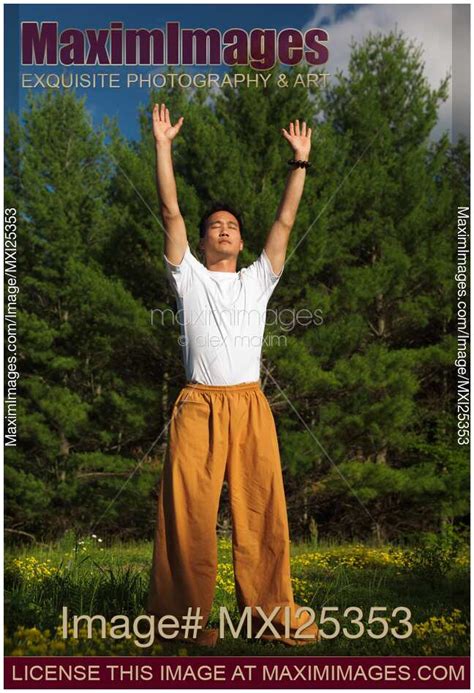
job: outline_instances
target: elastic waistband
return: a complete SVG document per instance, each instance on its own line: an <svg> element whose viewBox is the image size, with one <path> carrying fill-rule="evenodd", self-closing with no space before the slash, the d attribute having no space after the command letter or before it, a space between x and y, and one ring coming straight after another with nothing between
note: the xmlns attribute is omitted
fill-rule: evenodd
<svg viewBox="0 0 474 693"><path fill-rule="evenodd" d="M198 383L188 382L185 386L186 389L190 389L211 392L223 392L227 393L239 391L256 390L262 389L260 381L254 381L256 382L243 383L232 385L211 385Z"/></svg>

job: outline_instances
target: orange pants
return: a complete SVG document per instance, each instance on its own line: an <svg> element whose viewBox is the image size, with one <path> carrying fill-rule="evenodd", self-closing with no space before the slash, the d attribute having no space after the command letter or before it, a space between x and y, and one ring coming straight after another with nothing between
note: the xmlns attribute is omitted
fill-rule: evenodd
<svg viewBox="0 0 474 693"><path fill-rule="evenodd" d="M290 637L294 636L294 630L308 621L307 612L297 618L290 577L289 533L283 482L275 424L269 404L259 384L255 382L229 386L210 386L190 383L182 389L174 405L169 431L169 439L158 504L150 586L147 601L147 612L160 618L170 613L180 619L190 607L200 607L203 627L207 623L214 598L217 568L217 548L216 525L220 495L224 478L228 483L232 520L233 560L237 604L241 613L244 607L260 607L268 616L277 605L290 607L291 624ZM284 608L271 621L277 631L284 633ZM259 614L252 609L252 625L255 632L260 624ZM317 636L317 625L305 628L304 635Z"/></svg>

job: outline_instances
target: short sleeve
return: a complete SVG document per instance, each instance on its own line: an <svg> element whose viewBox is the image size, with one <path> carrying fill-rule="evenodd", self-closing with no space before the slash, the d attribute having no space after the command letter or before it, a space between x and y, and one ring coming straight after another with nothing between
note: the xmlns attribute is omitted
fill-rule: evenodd
<svg viewBox="0 0 474 693"><path fill-rule="evenodd" d="M283 267L279 274L275 273L272 268L271 263L264 249L261 253L256 261L243 270L247 278L249 278L257 283L262 293L269 298L273 292L283 272Z"/></svg>
<svg viewBox="0 0 474 693"><path fill-rule="evenodd" d="M190 288L192 284L195 272L200 270L204 267L192 254L188 244L180 264L176 265L170 262L166 255L163 255L166 268L167 277L174 292L178 297L183 297Z"/></svg>

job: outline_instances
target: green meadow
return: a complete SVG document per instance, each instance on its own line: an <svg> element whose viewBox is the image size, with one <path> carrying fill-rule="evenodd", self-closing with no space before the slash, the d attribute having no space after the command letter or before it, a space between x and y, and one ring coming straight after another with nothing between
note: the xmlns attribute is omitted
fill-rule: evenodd
<svg viewBox="0 0 474 693"><path fill-rule="evenodd" d="M292 576L295 599L299 604L311 607L325 636L320 643L296 647L226 636L211 650L189 645L156 642L143 648L135 643L148 643L146 622L139 623L140 637L133 633L133 622L144 610L151 560L152 546L151 542L107 543L95 535L80 539L67 532L61 542L34 548L8 549L5 559L5 655L203 655L442 655L469 655L469 548L467 544L453 546L442 544L437 536L429 536L419 547L371 546L359 544L292 544ZM226 606L235 626L239 620L234 593L231 540L219 538L219 566L214 604L209 625L218 626L219 607ZM73 637L72 615L104 615L106 622L105 639L96 620L90 638L85 626L80 627L77 638ZM113 615L127 615L131 623L130 638L112 638L107 636ZM338 607L325 613L340 623L340 631L334 638L335 622L330 619L320 624L322 607ZM68 639L62 637L62 610L65 605L68 609L69 621ZM387 627L376 619L369 624L371 607L387 607L372 614L387 620Z"/></svg>

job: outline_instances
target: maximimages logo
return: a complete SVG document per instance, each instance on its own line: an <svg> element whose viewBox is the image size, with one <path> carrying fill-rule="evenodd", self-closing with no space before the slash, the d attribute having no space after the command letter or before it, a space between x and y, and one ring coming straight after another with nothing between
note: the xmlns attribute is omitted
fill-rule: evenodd
<svg viewBox="0 0 474 693"><path fill-rule="evenodd" d="M248 65L257 70L265 70L273 68L277 60L284 65L296 65L304 60L311 65L322 65L328 61L328 49L325 44L328 40L328 33L320 28L312 28L303 33L293 27L280 30L255 28L249 31L238 28L231 28L223 32L215 28L205 29L199 28L181 29L179 22L167 22L165 29L126 29L122 22L111 21L108 28L88 29L67 28L59 32L58 22L26 22L21 23L21 61L23 65L59 65L69 66L92 65L224 65L228 66Z"/></svg>

